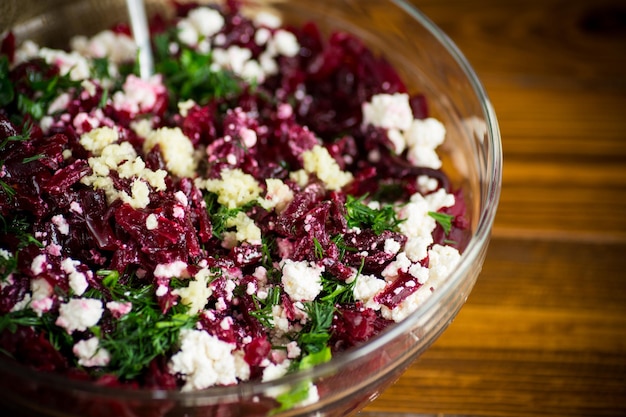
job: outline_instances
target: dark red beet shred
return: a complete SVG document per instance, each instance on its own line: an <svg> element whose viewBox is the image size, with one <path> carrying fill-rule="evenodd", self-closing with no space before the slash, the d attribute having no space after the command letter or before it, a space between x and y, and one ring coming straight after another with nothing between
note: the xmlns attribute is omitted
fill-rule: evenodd
<svg viewBox="0 0 626 417"><path fill-rule="evenodd" d="M470 234L464 198L439 168L410 164L404 150L397 153L390 129L365 119L363 106L375 97L405 97L410 116L417 121L430 120L424 95L411 95L390 63L372 53L362 41L341 30L324 40L315 23L279 28L244 17L233 0L222 10L224 24L208 37L211 51L181 41L172 28L196 9L196 4L178 4L174 23L157 16L152 25L158 70L163 74L148 105L137 98L137 108L118 104L133 95L123 87L133 76L133 62L111 62L105 58L89 59L91 82L73 77L54 60L36 56L22 58L10 31L1 42L0 79L0 349L6 358L43 371L96 381L99 385L175 389L201 389L221 382L206 383L194 379L193 371L176 367L176 355L186 354L183 336L200 335L225 344L245 363L225 385L248 379L261 379L269 366L295 370L298 362L327 350L333 355L369 340L411 310L411 294L437 286L420 275L464 249ZM253 84L232 67L211 68L217 49L247 50L251 61L265 59L269 40L284 35L297 41L298 50L290 54L288 41L273 44L275 69ZM148 134L136 126L141 120L151 122L150 130L179 128L195 153L175 167L168 141L145 148ZM97 179L108 183L115 191L92 184L98 166L93 163L108 145L129 143L133 151ZM258 196L232 204L225 196L235 187L224 175L236 171L256 182ZM423 226L406 213L419 209L432 230L418 260L409 231ZM85 143L85 135L113 126L118 138L91 150ZM158 340L129 364L119 344ZM70 303L88 299L99 305L98 318L88 321L95 309L68 313ZM321 148L329 155L319 168L307 168L307 159ZM335 168L350 179L336 186L324 174ZM119 166L138 157L143 165L128 176ZM453 201L424 211L437 195L453 196ZM168 171L161 186L147 178L149 174ZM146 188L147 204L138 203L137 181ZM129 27L117 24L111 31L117 36L130 36ZM193 307L192 286L202 293L199 306ZM195 166L194 175L175 175L187 166ZM83 344L95 338L99 345L90 351ZM215 182L224 181L221 189L208 190ZM281 186L273 190L266 179L272 179Z"/></svg>

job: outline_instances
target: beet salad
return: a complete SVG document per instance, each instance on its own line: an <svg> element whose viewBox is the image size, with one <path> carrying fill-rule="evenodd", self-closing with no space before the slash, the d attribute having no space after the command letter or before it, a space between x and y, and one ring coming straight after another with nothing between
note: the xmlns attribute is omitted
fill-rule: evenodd
<svg viewBox="0 0 626 417"><path fill-rule="evenodd" d="M66 49L53 49L27 40L18 44L11 32L3 33L0 65L0 356L36 369L102 385L191 391L255 380L266 381L325 362L409 316L438 286L456 265L470 235L463 196L443 174L437 149L447 135L443 124L430 116L423 95L409 93L394 68L352 35L339 31L323 37L314 22L295 27L266 12L246 16L233 0L223 7L176 5L173 19L155 16L150 23L156 71L149 79L138 76L137 50L127 25L121 24L91 36L74 36ZM303 401L315 401L315 387L310 386Z"/></svg>

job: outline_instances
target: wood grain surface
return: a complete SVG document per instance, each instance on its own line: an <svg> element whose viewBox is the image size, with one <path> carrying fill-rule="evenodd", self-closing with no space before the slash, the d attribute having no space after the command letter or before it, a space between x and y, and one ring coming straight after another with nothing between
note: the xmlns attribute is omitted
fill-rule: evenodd
<svg viewBox="0 0 626 417"><path fill-rule="evenodd" d="M504 154L503 188L491 246L479 281L456 320L426 354L365 410L371 412L488 416L626 416L626 2L614 0L578 1L542 0L410 0L450 36L472 64L492 100L500 123Z"/></svg>

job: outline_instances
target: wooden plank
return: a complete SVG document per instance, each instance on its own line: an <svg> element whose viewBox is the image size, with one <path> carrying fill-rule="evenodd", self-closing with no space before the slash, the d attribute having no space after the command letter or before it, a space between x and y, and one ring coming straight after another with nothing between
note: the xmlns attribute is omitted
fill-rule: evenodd
<svg viewBox="0 0 626 417"><path fill-rule="evenodd" d="M626 415L626 285L623 280L626 263L626 243L610 243L507 239L497 238L493 241L481 275L467 302L456 319L435 344L398 381L369 406L366 410L490 416L613 416Z"/></svg>
<svg viewBox="0 0 626 417"><path fill-rule="evenodd" d="M625 67L626 55L617 51L624 51L624 3L619 0L600 0L591 2L586 0L549 0L539 1L515 0L504 2L497 0L468 1L464 0L410 0L448 34L466 55L481 77L492 76L522 80L526 83L536 80L543 82L550 80L556 83L574 79L609 88L626 88Z"/></svg>

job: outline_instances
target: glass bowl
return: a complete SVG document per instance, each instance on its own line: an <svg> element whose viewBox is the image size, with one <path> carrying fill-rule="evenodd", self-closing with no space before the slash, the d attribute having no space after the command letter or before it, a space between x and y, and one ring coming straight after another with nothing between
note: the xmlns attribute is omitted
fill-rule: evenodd
<svg viewBox="0 0 626 417"><path fill-rule="evenodd" d="M37 372L0 359L0 402L19 415L95 417L114 416L260 416L269 414L276 408L275 394L300 384L316 384L320 401L276 414L282 416L345 416L356 412L375 398L430 346L449 325L467 299L481 269L486 253L500 192L502 160L500 137L496 118L490 102L476 75L462 54L447 36L406 0L256 0L244 2L251 12L266 9L282 16L284 22L296 24L314 20L325 34L338 29L350 32L362 39L374 52L385 56L400 73L410 92L420 92L426 96L431 115L443 122L448 132L445 144L439 148L446 172L455 186L464 188L471 223L472 237L458 265L430 298L405 320L389 328L370 341L312 369L264 383L242 383L236 386L218 387L196 392L116 389ZM30 38L44 45L59 46L72 35L80 33L89 35L126 19L126 4L119 0L49 1L23 0L3 2L0 22L6 30L11 25L18 40ZM149 14L159 9L163 13L165 1L147 1Z"/></svg>

